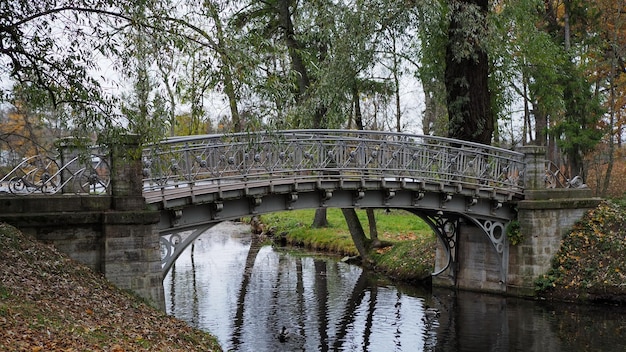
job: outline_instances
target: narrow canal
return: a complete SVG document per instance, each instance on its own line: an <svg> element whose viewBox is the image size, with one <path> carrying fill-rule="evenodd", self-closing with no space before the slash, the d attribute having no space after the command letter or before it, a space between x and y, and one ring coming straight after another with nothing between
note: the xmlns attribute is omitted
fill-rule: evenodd
<svg viewBox="0 0 626 352"><path fill-rule="evenodd" d="M626 351L626 307L586 306L540 302L489 295L437 289L428 290L390 284L354 266L343 263L334 258L313 254L253 245L248 226L225 222L208 231L183 253L164 281L168 313L216 335L224 351L535 351Z"/></svg>

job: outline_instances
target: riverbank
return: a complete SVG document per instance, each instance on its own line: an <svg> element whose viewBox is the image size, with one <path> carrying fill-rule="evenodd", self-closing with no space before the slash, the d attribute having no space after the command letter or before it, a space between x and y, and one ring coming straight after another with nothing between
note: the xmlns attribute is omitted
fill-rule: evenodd
<svg viewBox="0 0 626 352"><path fill-rule="evenodd" d="M561 248L553 261L553 268L547 273L536 280L536 292L539 299L593 303L626 304L626 201L605 201L579 221L575 226L563 239ZM436 240L430 229L413 215L399 211L385 212L378 210L376 214L381 240L388 242L392 245L374 250L371 254L375 270L396 280L412 282L421 282L433 271ZM321 229L310 228L315 211L288 212L263 216L262 221L289 244L345 255L358 255L356 249L352 243L340 211L329 208L329 219L330 227ZM359 212L363 227L368 223L363 212Z"/></svg>
<svg viewBox="0 0 626 352"><path fill-rule="evenodd" d="M214 337L205 332L189 327L186 323L173 318L150 306L139 298L115 287L104 278L70 259L53 248L30 239L13 227L0 223L0 247L4 249L0 261L0 351L102 351L113 352L148 351L222 351Z"/></svg>
<svg viewBox="0 0 626 352"><path fill-rule="evenodd" d="M437 240L429 226L416 216L402 210L390 210L376 209L375 214L378 231L378 238L385 245L375 249L370 253L371 269L388 277L393 280L411 283L423 283L430 280L430 275L433 271ZM330 227L320 228L310 228L315 210L301 210L263 215L260 220L274 233L274 239L290 245L350 257L358 256L358 252L352 240L344 218L340 209L328 209L327 217ZM356 213L365 229L368 223L366 214L364 210L360 210Z"/></svg>

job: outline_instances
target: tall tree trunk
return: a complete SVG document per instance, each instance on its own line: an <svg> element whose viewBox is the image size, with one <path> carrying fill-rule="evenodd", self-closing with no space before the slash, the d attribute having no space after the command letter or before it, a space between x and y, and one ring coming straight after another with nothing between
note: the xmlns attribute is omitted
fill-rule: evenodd
<svg viewBox="0 0 626 352"><path fill-rule="evenodd" d="M366 214L368 219L369 229L370 238L372 242L371 246L374 248L379 247L381 243L378 237L377 224L377 222L375 216L374 209L372 208L367 208L366 210Z"/></svg>
<svg viewBox="0 0 626 352"><path fill-rule="evenodd" d="M535 125L535 143L540 146L546 146L547 144L548 119L545 112L540 106L534 109ZM536 103L532 105L538 106L538 104Z"/></svg>
<svg viewBox="0 0 626 352"><path fill-rule="evenodd" d="M393 69L392 71L394 83L394 91L396 114L395 118L396 122L396 132L402 132L401 115L401 109L399 81L399 71L400 69L398 56L396 52L396 39L395 35L392 35L393 55Z"/></svg>
<svg viewBox="0 0 626 352"><path fill-rule="evenodd" d="M359 96L359 92L355 82L353 89L353 97L352 95L354 110L354 119L356 127L356 129L360 130L364 130L364 126L363 122L362 113L360 106Z"/></svg>
<svg viewBox="0 0 626 352"><path fill-rule="evenodd" d="M524 110L523 125L523 129L522 144L525 145L529 144L533 144L534 139L532 133L532 126L530 122L530 109L529 105L530 105L528 94L528 81L525 72L522 72L522 93Z"/></svg>
<svg viewBox="0 0 626 352"><path fill-rule="evenodd" d="M296 96L298 99L306 94L310 84L309 76L300 53L302 49L300 43L296 40L295 33L291 16L291 11L289 7L291 0L278 0L278 12L280 25L284 32L284 36L290 59L292 68L297 74L297 85L298 89Z"/></svg>
<svg viewBox="0 0 626 352"><path fill-rule="evenodd" d="M449 137L486 144L491 144L494 129L494 124L488 80L489 64L486 51L482 43L478 41L475 35L477 26L484 28L487 24L486 18L488 11L488 0L449 0L450 8L452 13L448 31L448 39L446 47L446 59L445 82L447 90L447 100L449 119ZM483 23L468 23L469 13L474 13L477 6ZM471 53L465 53L462 49L468 49Z"/></svg>
<svg viewBox="0 0 626 352"><path fill-rule="evenodd" d="M609 84L610 84L610 96L609 100L610 106L609 117L610 115L609 125L608 155L607 169L605 174L601 192L601 196L605 196L607 193L610 185L610 181L614 164L614 160L615 144L614 140L615 126L615 110L616 106L615 89L616 89L615 82L617 67L617 61L618 53L613 49L611 52L611 64ZM618 39L618 31L616 28L613 33L613 48L617 47ZM617 14L614 22L614 24L618 22Z"/></svg>

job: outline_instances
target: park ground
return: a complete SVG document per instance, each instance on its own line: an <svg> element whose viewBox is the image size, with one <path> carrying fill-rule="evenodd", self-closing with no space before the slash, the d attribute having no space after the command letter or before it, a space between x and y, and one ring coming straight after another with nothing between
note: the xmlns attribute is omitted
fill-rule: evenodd
<svg viewBox="0 0 626 352"><path fill-rule="evenodd" d="M103 277L76 263L53 248L30 239L9 225L0 224L0 246L5 249L0 261L0 350L17 351L221 351L216 341L210 334L194 329L154 308L133 294L116 288ZM554 259L553 268L537 281L537 296L547 299L613 304L626 304L626 201L604 201L595 209L587 213L563 239L561 250ZM374 269L396 280L418 282L432 269L436 240L428 228L414 216L400 211L381 211L376 214L379 227L379 236L387 246L373 250ZM266 215L262 219L266 226L271 226L275 234L284 234L285 239L292 244L348 256L357 255L340 212L329 211L330 228L310 229L313 213L287 213ZM366 215L360 212L363 222Z"/></svg>
<svg viewBox="0 0 626 352"><path fill-rule="evenodd" d="M221 351L217 342L210 334L189 327L186 323L175 319L152 307L138 297L115 287L102 276L75 262L51 247L31 239L9 225L0 223L0 248L4 248L0 260L0 351L23 351L27 352L62 351L67 352L90 351L122 352L135 351Z"/></svg>

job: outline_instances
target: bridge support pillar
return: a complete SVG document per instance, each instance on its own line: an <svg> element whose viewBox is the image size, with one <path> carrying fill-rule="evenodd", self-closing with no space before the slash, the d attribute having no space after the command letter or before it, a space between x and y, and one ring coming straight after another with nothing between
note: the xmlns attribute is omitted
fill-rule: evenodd
<svg viewBox="0 0 626 352"><path fill-rule="evenodd" d="M550 269L552 259L560 248L562 238L587 211L596 207L601 199L592 197L592 191L587 188L546 188L546 170L545 166L546 148L541 146L526 146L521 150L525 153L526 171L524 177L525 190L524 194L525 198L517 204L520 233L523 237L522 242L516 245L509 245L509 256L507 282L507 293L518 296L534 296L535 280Z"/></svg>
<svg viewBox="0 0 626 352"><path fill-rule="evenodd" d="M107 279L120 288L130 290L153 303L156 307L165 310L165 305L160 254L160 236L154 225L160 218L158 213L146 211L115 211L103 214L101 271Z"/></svg>
<svg viewBox="0 0 626 352"><path fill-rule="evenodd" d="M433 277L433 286L448 287L474 291L501 293L507 292L505 283L506 277L507 262L509 253L504 240L500 249L496 248L494 241L486 232L485 228L467 219L459 220L456 236L455 261L450 268L438 275ZM442 246L438 246L435 268L438 268L446 259Z"/></svg>
<svg viewBox="0 0 626 352"><path fill-rule="evenodd" d="M552 259L560 248L562 238L587 211L596 207L600 203L600 198L593 198L591 189L559 189L529 190L525 191L525 200L518 202L518 219L523 240L518 244L509 246L510 254L507 292L513 295L522 296L534 296L535 280L550 269Z"/></svg>
<svg viewBox="0 0 626 352"><path fill-rule="evenodd" d="M103 217L103 252L102 271L109 280L122 289L129 289L152 302L161 309L165 310L165 305L160 253L160 237L156 225L160 219L160 212L146 210L146 205L142 193L142 165L139 140L139 135L122 135L120 139L110 145L111 159L111 181L112 211L105 213Z"/></svg>

